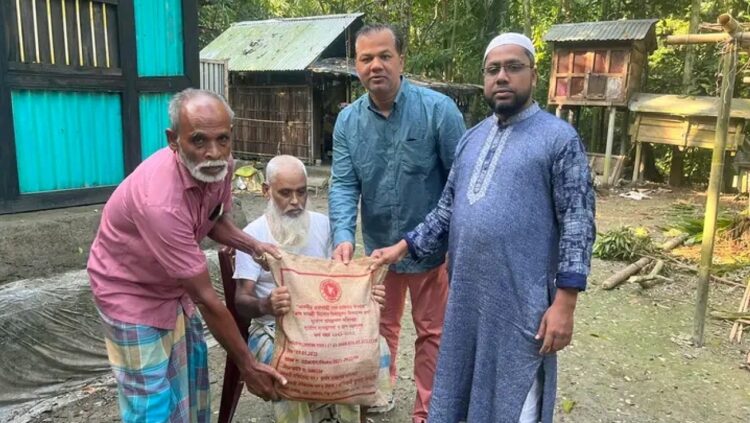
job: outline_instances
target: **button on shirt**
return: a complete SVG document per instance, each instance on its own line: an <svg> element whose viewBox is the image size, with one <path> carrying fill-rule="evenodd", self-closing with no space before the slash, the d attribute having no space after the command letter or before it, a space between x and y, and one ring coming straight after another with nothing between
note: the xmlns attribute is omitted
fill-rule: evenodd
<svg viewBox="0 0 750 423"><path fill-rule="evenodd" d="M335 124L331 189L329 193L329 212L333 230L334 246L346 241L354 244L358 203L361 199L362 226L365 249L368 255L375 249L392 245L402 239L407 232L415 228L437 204L453 161L456 145L465 131L463 118L455 103L447 96L425 88L414 86L403 78L389 117L384 117L366 94L341 111ZM407 258L391 268L400 273L420 273L431 269L443 263L447 247L445 243L436 253L417 262Z"/></svg>
<svg viewBox="0 0 750 423"><path fill-rule="evenodd" d="M99 230L92 246L88 262L90 282L97 306L107 317L133 324L141 324L164 329L174 329L179 304L189 317L194 311L194 306L179 280L195 277L207 269L206 259L198 243L208 234L222 213L227 213L231 206L231 165L226 180L215 183L203 183L192 177L177 153L168 148L163 148L144 161L118 186L103 209Z"/></svg>

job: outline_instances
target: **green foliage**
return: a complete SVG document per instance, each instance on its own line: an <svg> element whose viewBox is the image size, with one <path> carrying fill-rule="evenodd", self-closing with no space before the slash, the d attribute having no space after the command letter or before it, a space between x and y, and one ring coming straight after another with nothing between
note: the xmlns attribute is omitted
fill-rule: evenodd
<svg viewBox="0 0 750 423"><path fill-rule="evenodd" d="M625 226L599 234L593 248L593 255L598 258L606 260L631 261L641 256L651 253L655 250L651 239L647 231L641 228L633 228Z"/></svg>
<svg viewBox="0 0 750 423"><path fill-rule="evenodd" d="M233 23L241 21L265 19L270 16L269 11L261 1L245 0L205 0L199 9L199 46L202 48L224 31Z"/></svg>
<svg viewBox="0 0 750 423"><path fill-rule="evenodd" d="M675 202L670 207L673 219L668 227L690 235L686 242L687 244L701 242L702 236L705 216L704 218L703 210L690 203L680 202ZM717 235L721 236L730 231L738 232L738 236L743 234L747 226L748 216L744 213L740 213L729 210L721 210L717 217L716 227Z"/></svg>
<svg viewBox="0 0 750 423"><path fill-rule="evenodd" d="M702 242L704 223L705 218L702 213L698 212L697 208L688 206L683 203L677 203L671 207L675 210L674 219L670 226L671 228L676 229L691 236L686 241L687 244L699 243ZM734 226L738 218L736 214L722 210L717 217L716 228L717 236L721 236Z"/></svg>
<svg viewBox="0 0 750 423"><path fill-rule="evenodd" d="M658 48L650 55L645 92L681 94L686 91L682 85L684 64L688 46L664 46L664 35L688 33L691 1L641 0L316 0L202 0L199 14L200 26L200 47L204 46L233 22L277 17L282 18L343 13L362 12L366 23L392 23L404 33L406 44L405 72L446 81L481 84L483 80L480 71L484 49L491 38L500 32L511 31L523 32L526 19L524 3L530 6L531 37L537 50L537 83L535 97L542 106L546 104L551 62L551 46L542 40L551 25L559 23L630 19L657 18ZM701 45L692 47L696 54L689 93L693 95L717 95L719 83L717 76L720 65L720 45ZM708 0L701 2L701 22L715 22L719 13L730 12L741 22L750 22L750 3L746 0ZM687 182L700 183L707 181L710 168L710 150L690 149L685 154L684 176ZM668 174L671 158L671 147L658 146L654 149L658 168L662 174ZM579 128L583 138L590 138L591 112L584 110L579 119ZM750 85L742 83L743 72L738 72L735 97L750 98ZM739 69L748 66L748 55L740 55ZM481 115L486 111L482 102L471 106ZM592 150L602 152L603 145L589 145Z"/></svg>

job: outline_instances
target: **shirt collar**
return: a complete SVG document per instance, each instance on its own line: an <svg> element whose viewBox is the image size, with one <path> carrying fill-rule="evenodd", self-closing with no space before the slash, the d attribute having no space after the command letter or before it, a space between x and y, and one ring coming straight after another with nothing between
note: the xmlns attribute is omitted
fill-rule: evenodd
<svg viewBox="0 0 750 423"><path fill-rule="evenodd" d="M410 85L404 77L400 75L400 85L399 90L394 100L393 109L392 111L396 109L398 104L405 101L406 93L409 89ZM366 98L367 104L368 109L376 113L381 114L374 103L368 94Z"/></svg>
<svg viewBox="0 0 750 423"><path fill-rule="evenodd" d="M493 114L496 123L501 127L507 127L513 125L529 118L538 112L541 109L536 101L532 101L530 105L516 114L512 116L505 122L500 122L496 114Z"/></svg>

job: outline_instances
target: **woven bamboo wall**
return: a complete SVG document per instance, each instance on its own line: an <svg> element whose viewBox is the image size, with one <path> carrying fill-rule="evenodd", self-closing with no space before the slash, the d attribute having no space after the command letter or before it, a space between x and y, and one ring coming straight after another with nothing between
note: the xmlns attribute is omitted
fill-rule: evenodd
<svg viewBox="0 0 750 423"><path fill-rule="evenodd" d="M308 162L313 161L313 152L311 147L312 133L312 99L309 86L246 86L230 85L230 102L235 112L233 136L233 149L235 157L242 158L269 157L279 154L290 154Z"/></svg>

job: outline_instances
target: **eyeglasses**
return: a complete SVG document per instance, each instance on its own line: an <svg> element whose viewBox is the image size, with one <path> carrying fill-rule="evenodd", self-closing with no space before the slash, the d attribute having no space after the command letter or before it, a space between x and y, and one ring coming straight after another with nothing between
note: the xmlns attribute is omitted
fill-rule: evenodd
<svg viewBox="0 0 750 423"><path fill-rule="evenodd" d="M482 69L482 73L486 76L497 76L504 68L507 74L512 75L518 74L527 68L533 68L533 66L522 63L516 62L500 65L492 65Z"/></svg>

